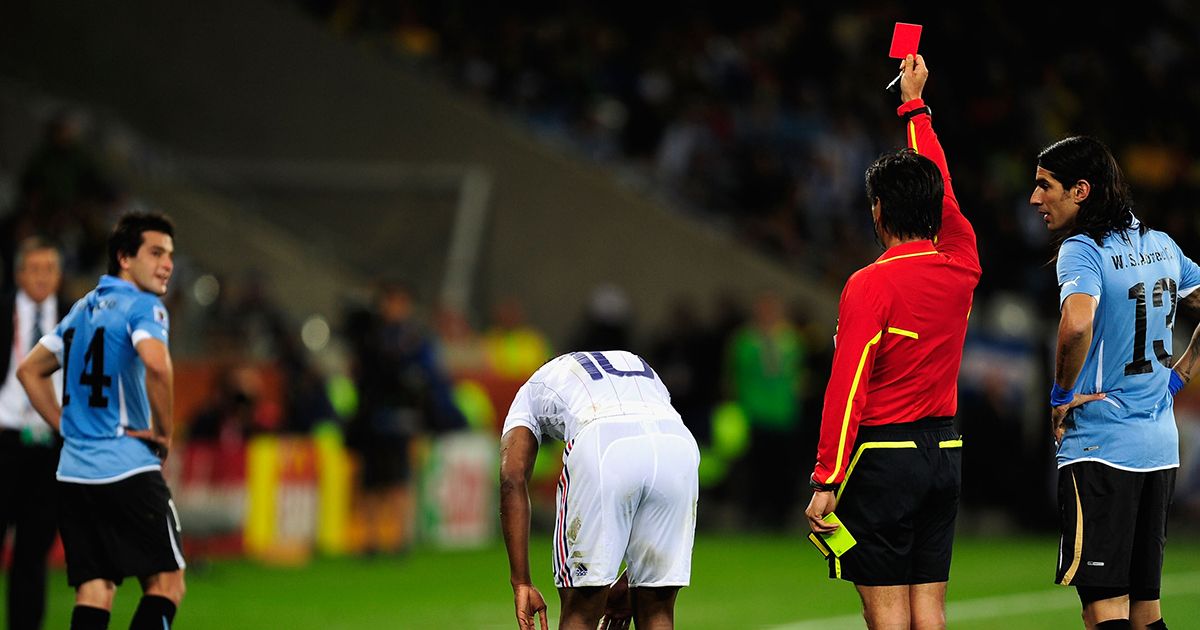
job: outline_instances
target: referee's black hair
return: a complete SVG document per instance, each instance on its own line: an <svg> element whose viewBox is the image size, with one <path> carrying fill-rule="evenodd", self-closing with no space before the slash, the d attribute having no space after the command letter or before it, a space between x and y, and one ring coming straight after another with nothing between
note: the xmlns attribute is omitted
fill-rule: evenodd
<svg viewBox="0 0 1200 630"><path fill-rule="evenodd" d="M124 214L119 220L110 235L108 241L108 274L115 276L119 274L120 268L119 257L122 255L135 257L144 241L143 233L147 231L156 231L174 237L174 225L168 217L160 213L148 213L135 212Z"/></svg>
<svg viewBox="0 0 1200 630"><path fill-rule="evenodd" d="M879 225L893 236L903 239L934 239L941 228L944 184L940 170L934 162L908 148L882 154L866 171L866 191L869 202L873 204L876 198L881 202Z"/></svg>
<svg viewBox="0 0 1200 630"><path fill-rule="evenodd" d="M1043 149L1038 155L1038 166L1046 170L1067 190L1083 179L1090 185L1090 194L1081 204L1073 225L1066 237L1084 233L1099 245L1108 234L1121 233L1133 227L1134 221L1132 198L1120 167L1107 146L1098 140L1088 136L1073 136L1058 141ZM1149 229L1143 222L1138 229L1143 234Z"/></svg>

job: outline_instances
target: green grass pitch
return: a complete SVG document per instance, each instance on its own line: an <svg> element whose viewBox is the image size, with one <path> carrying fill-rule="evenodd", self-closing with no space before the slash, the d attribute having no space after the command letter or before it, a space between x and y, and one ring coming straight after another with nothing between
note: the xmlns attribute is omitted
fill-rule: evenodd
<svg viewBox="0 0 1200 630"><path fill-rule="evenodd" d="M284 630L494 628L514 628L506 558L502 545L475 551L440 551L422 548L400 558L320 559L301 569L268 567L245 561L219 561L194 567L188 573L189 591L175 626L181 630L270 628ZM863 628L853 586L823 578L823 565L814 549L801 537L703 536L698 537L694 557L692 586L682 590L677 607L677 627L684 629L774 628L780 630ZM1057 540L1046 538L1027 539L962 537L957 541L948 600L948 627L970 629L1056 629L1081 627L1074 590L1051 585ZM1200 626L1200 538L1175 538L1169 541L1163 599L1167 622L1174 628ZM550 603L551 627L556 627L558 604L550 576L549 541L544 535L531 541L535 581ZM67 628L73 598L62 572L54 572L46 628ZM127 582L118 592L111 628L126 628L141 592L135 582Z"/></svg>

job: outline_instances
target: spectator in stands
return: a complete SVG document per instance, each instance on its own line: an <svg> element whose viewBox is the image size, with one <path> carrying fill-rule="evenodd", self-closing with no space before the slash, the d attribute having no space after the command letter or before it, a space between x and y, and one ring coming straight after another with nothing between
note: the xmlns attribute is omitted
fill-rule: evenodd
<svg viewBox="0 0 1200 630"><path fill-rule="evenodd" d="M205 442L224 447L240 447L254 430L257 423L255 418L261 387L261 379L253 368L243 366L217 370L221 376L207 400L207 404L195 413L188 425L188 442Z"/></svg>
<svg viewBox="0 0 1200 630"><path fill-rule="evenodd" d="M795 504L799 478L791 463L799 446L800 434L802 390L805 378L805 342L786 316L782 299L773 293L764 293L755 300L752 320L734 335L729 345L726 366L733 396L745 413L751 428L751 445L743 464L751 482L746 493L746 512L750 517L752 526L773 529L785 528Z"/></svg>
<svg viewBox="0 0 1200 630"><path fill-rule="evenodd" d="M575 336L575 341L571 346L585 350L604 350L630 347L632 331L632 310L628 295L622 288L611 284L603 284L594 288L589 298L584 318Z"/></svg>
<svg viewBox="0 0 1200 630"><path fill-rule="evenodd" d="M652 362L655 366L660 378L672 394L672 406L676 408L698 442L705 445L711 440L711 416L719 394L719 378L722 358L719 345L708 343L709 333L697 314L698 310L692 300L679 297L671 307L667 319L650 344Z"/></svg>
<svg viewBox="0 0 1200 630"><path fill-rule="evenodd" d="M0 227L0 248L6 253L5 262L11 262L15 244L23 238L37 234L54 234L64 246L62 266L66 272L90 272L102 263L108 227L105 210L117 197L116 189L82 142L82 119L77 113L63 112L54 116L46 126L43 141L27 162L20 177L16 209ZM5 265L5 280L11 280L11 265Z"/></svg>
<svg viewBox="0 0 1200 630"><path fill-rule="evenodd" d="M305 346L294 331L285 326L278 329L275 344L278 349L276 364L279 368L284 386L281 431L294 434L308 434L320 423L336 420L337 416L328 394L325 377L314 364Z"/></svg>
<svg viewBox="0 0 1200 630"><path fill-rule="evenodd" d="M507 379L520 380L527 379L531 374L552 357L549 342L543 333L527 323L523 307L516 297L510 296L498 301L492 312L492 322L484 337L484 342L491 367L497 375Z"/></svg>
<svg viewBox="0 0 1200 630"><path fill-rule="evenodd" d="M380 289L374 311L351 313L347 323L355 360L354 375L359 395L358 412L348 428L347 445L358 453L362 463L360 484L367 529L367 552L395 553L404 550L412 540L415 501L412 486L412 447L415 437L430 431L461 428L466 423L452 403L447 379L438 364L435 344L417 320L414 299L409 289L399 284L389 284Z"/></svg>
<svg viewBox="0 0 1200 630"><path fill-rule="evenodd" d="M464 375L480 375L489 369L489 354L482 337L472 326L465 314L457 308L444 304L438 308L434 318L434 323L439 343L440 355L440 362L452 378L458 378Z"/></svg>

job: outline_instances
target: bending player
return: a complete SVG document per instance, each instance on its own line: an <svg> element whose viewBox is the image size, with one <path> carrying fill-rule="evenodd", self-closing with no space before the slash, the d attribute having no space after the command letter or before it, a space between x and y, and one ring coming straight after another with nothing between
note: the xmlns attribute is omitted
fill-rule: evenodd
<svg viewBox="0 0 1200 630"><path fill-rule="evenodd" d="M543 630L547 628L545 599L531 581L528 557L529 513L528 483L542 436L564 440L563 470L559 480L553 548L554 581L561 599L560 629L596 629L610 599L616 607L624 597L626 583L636 626L641 630L674 628L674 606L679 587L689 584L698 491L699 452L694 439L671 404L668 390L643 358L625 351L565 353L542 366L518 391L504 424L501 445L501 516L519 629L534 630L537 617ZM627 573L617 580L622 559L627 563Z"/></svg>

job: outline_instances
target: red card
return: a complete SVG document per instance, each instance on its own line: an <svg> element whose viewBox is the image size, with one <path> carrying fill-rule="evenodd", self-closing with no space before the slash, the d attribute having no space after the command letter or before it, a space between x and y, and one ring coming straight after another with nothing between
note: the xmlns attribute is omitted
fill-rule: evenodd
<svg viewBox="0 0 1200 630"><path fill-rule="evenodd" d="M918 50L918 46L922 29L922 25L896 22L889 54L891 58L903 59L910 54L915 55Z"/></svg>

